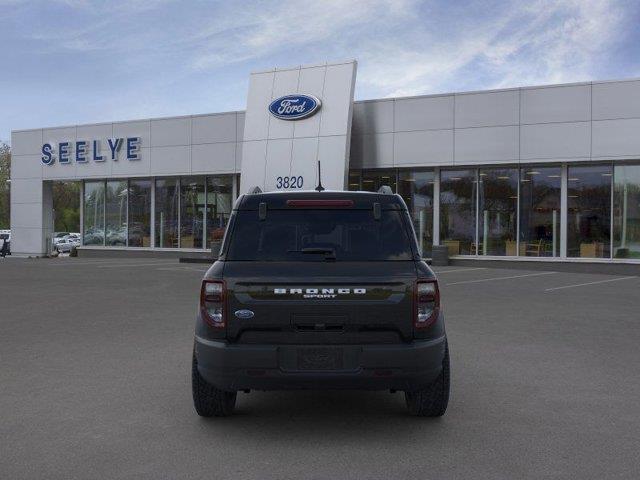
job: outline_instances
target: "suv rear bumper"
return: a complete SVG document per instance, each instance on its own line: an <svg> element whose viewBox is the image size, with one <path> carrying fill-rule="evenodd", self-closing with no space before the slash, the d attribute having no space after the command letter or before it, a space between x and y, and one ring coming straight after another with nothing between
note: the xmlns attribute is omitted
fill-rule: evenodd
<svg viewBox="0 0 640 480"><path fill-rule="evenodd" d="M413 391L424 388L440 374L445 351L446 336L431 340L417 340L406 344L392 345L240 345L195 337L195 355L199 372L206 381L222 390L233 391L249 389L265 390L318 389L398 390ZM333 355L341 368L333 368L325 363L332 360ZM315 361L320 361L321 369L310 369ZM306 359L311 358L311 365Z"/></svg>

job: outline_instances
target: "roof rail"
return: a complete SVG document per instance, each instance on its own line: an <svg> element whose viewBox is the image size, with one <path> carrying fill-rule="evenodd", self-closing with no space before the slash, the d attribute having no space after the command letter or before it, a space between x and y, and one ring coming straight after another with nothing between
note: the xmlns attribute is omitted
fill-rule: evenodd
<svg viewBox="0 0 640 480"><path fill-rule="evenodd" d="M260 187L259 186L255 186L251 189L250 189L248 193L251 194L258 194L263 193Z"/></svg>
<svg viewBox="0 0 640 480"><path fill-rule="evenodd" d="M393 194L393 192L390 186L386 185L382 185L378 190L377 193L384 194Z"/></svg>

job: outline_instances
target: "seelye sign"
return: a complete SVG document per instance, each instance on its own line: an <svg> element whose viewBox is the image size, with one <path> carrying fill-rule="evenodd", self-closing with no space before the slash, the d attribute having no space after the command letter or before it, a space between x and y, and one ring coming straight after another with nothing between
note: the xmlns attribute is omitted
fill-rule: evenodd
<svg viewBox="0 0 640 480"><path fill-rule="evenodd" d="M284 120L298 120L312 116L321 108L321 100L312 95L304 94L293 94L280 97L271 102L268 108L270 113L275 117Z"/></svg>
<svg viewBox="0 0 640 480"><path fill-rule="evenodd" d="M118 154L124 147L127 160L134 161L140 160L140 137L129 137L125 138L110 138L106 139L106 143L107 149L103 150L103 140L80 140L73 142L66 141L60 142L54 144L48 143L43 144L41 149L42 155L41 160L44 165L52 165L57 161L61 164L70 164L73 160L77 163L86 163L90 161L99 162L104 162L108 156L113 161L118 161Z"/></svg>

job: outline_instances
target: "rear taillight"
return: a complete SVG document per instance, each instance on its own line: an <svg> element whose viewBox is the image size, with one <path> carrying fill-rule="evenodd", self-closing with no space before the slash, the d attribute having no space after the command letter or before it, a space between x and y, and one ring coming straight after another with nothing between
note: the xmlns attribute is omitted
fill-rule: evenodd
<svg viewBox="0 0 640 480"><path fill-rule="evenodd" d="M217 328L224 328L226 316L225 308L226 290L224 281L208 280L203 280L201 289L200 302L200 309L204 321L212 327Z"/></svg>
<svg viewBox="0 0 640 480"><path fill-rule="evenodd" d="M440 306L439 290L437 280L418 280L415 285L414 320L414 326L417 328L424 328L428 327L434 323L438 317Z"/></svg>

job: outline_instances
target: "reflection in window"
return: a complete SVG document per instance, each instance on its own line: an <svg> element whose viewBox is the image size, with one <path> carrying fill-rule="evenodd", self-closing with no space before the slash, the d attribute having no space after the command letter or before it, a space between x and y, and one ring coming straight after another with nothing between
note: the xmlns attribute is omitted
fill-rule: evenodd
<svg viewBox="0 0 640 480"><path fill-rule="evenodd" d="M614 171L614 258L629 258L640 259L640 165L616 165Z"/></svg>
<svg viewBox="0 0 640 480"><path fill-rule="evenodd" d="M179 181L175 178L156 179L155 208L155 246L161 248L176 248L179 246L178 229Z"/></svg>
<svg viewBox="0 0 640 480"><path fill-rule="evenodd" d="M204 177L189 177L181 179L180 208L180 248L203 248L203 236L205 201L205 188Z"/></svg>
<svg viewBox="0 0 640 480"><path fill-rule="evenodd" d="M441 244L447 246L450 255L461 255L475 254L476 216L476 170L442 170L441 174L440 197L440 232Z"/></svg>
<svg viewBox="0 0 640 480"><path fill-rule="evenodd" d="M560 256L560 219L561 197L561 167L528 167L521 169L520 186L520 240L519 255L524 256Z"/></svg>
<svg viewBox="0 0 640 480"><path fill-rule="evenodd" d="M151 241L150 237L151 225L151 180L146 180L131 180L129 184L128 226L128 246L133 247L151 247Z"/></svg>
<svg viewBox="0 0 640 480"><path fill-rule="evenodd" d="M568 168L568 206L567 229L567 256L572 257L597 258L610 258L611 185L612 181L612 169L610 165L601 165L599 166L581 166Z"/></svg>
<svg viewBox="0 0 640 480"><path fill-rule="evenodd" d="M85 181L84 186L83 227L83 245L104 245L104 217L105 183L102 181Z"/></svg>
<svg viewBox="0 0 640 480"><path fill-rule="evenodd" d="M361 188L362 191L366 191L377 192L381 186L389 186L393 192L396 192L396 170L375 170L373 171L362 171Z"/></svg>
<svg viewBox="0 0 640 480"><path fill-rule="evenodd" d="M218 247L222 240L229 218L233 204L232 194L233 188L232 189L233 176L213 176L207 178L207 248Z"/></svg>
<svg viewBox="0 0 640 480"><path fill-rule="evenodd" d="M126 246L127 238L127 180L123 181L106 181L106 188L105 217L106 219L106 246Z"/></svg>
<svg viewBox="0 0 640 480"><path fill-rule="evenodd" d="M348 186L348 190L351 191L357 191L361 190L360 181L360 171L358 170L351 170L349 173Z"/></svg>
<svg viewBox="0 0 640 480"><path fill-rule="evenodd" d="M517 256L516 244L518 187L518 170L514 168L502 168L500 169L480 169L479 174L479 239L478 254L500 256ZM472 253L476 253L476 247L472 246Z"/></svg>
<svg viewBox="0 0 640 480"><path fill-rule="evenodd" d="M430 257L433 243L433 199L434 173L430 171L401 171L399 175L398 192L404 199L406 203L413 221L417 237L422 250L423 257Z"/></svg>
<svg viewBox="0 0 640 480"><path fill-rule="evenodd" d="M382 210L380 221L372 221L372 214L370 210L345 209L335 209L331 211L325 210L288 211L274 210L269 212L268 221L262 222L256 221L256 212L246 211L237 212L237 220L228 250L227 260L293 261L304 262L326 262L328 257L339 261L404 261L413 259L410 238L402 223L405 212ZM304 248L321 249L317 255L303 252Z"/></svg>

